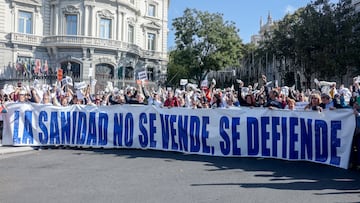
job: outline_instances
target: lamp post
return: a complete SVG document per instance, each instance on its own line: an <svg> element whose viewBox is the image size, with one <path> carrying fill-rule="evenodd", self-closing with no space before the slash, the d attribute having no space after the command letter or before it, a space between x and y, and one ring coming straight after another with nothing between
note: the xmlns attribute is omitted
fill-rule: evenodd
<svg viewBox="0 0 360 203"><path fill-rule="evenodd" d="M72 76L72 71L71 73L72 66L70 61L68 61L67 68L67 72L68 76L72 77L70 76Z"/></svg>
<svg viewBox="0 0 360 203"><path fill-rule="evenodd" d="M232 84L232 85L236 84L234 83L236 75L236 72L235 67L232 71L232 82L231 80Z"/></svg>
<svg viewBox="0 0 360 203"><path fill-rule="evenodd" d="M118 77L120 77L120 73L121 74L122 84L123 89L125 86L125 66L124 68L125 55L126 54L122 53L118 50L118 57L117 55L118 59L117 63L118 71ZM121 70L121 73L120 72Z"/></svg>
<svg viewBox="0 0 360 203"><path fill-rule="evenodd" d="M90 86L90 94L93 94L93 90L92 85L93 87L92 82L92 78L93 72L92 63L90 63L89 72Z"/></svg>
<svg viewBox="0 0 360 203"><path fill-rule="evenodd" d="M117 74L119 79L121 78L122 82L122 87L126 86L125 85L124 75L125 73L125 68L123 64L124 64L122 59L121 57L118 61L118 67L117 72L118 70Z"/></svg>

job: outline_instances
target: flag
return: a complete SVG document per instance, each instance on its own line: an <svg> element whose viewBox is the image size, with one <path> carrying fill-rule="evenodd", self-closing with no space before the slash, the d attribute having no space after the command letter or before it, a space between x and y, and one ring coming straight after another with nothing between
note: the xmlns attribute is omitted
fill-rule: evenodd
<svg viewBox="0 0 360 203"><path fill-rule="evenodd" d="M28 70L26 69L28 69L27 65L28 66L26 62L24 62L23 65L23 74L26 74Z"/></svg>
<svg viewBox="0 0 360 203"><path fill-rule="evenodd" d="M36 59L35 62L34 74L38 75L40 73L41 69L41 63L40 59Z"/></svg>
<svg viewBox="0 0 360 203"><path fill-rule="evenodd" d="M16 62L16 70L18 73L22 73L23 71L23 63L22 65L19 61L17 64Z"/></svg>
<svg viewBox="0 0 360 203"><path fill-rule="evenodd" d="M49 71L48 67L48 63L47 60L45 60L43 68L42 73L46 73L44 74L48 75L48 69Z"/></svg>

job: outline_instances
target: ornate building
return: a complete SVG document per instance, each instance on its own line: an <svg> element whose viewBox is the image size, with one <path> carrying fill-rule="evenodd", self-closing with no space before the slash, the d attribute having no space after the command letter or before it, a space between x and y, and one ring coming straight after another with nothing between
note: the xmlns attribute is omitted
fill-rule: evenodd
<svg viewBox="0 0 360 203"><path fill-rule="evenodd" d="M260 42L265 40L265 35L266 33L270 34L274 28L275 23L272 19L270 12L268 14L267 21L264 25L261 17L260 20L260 29L258 34L254 35L251 36L251 43L252 43L256 46L258 46Z"/></svg>
<svg viewBox="0 0 360 203"><path fill-rule="evenodd" d="M285 85L284 78L289 77L289 72L291 72L291 78L295 80L296 84L300 80L298 77L294 79L295 76L293 76L295 73L289 70L291 65L290 61L286 61L284 58L278 59L273 55L269 53L266 53L262 56L256 56L253 51L249 56L242 61L242 67L240 70L240 74L243 80L249 84L262 82L261 77L263 75L265 75L269 81L273 81L278 83L280 85ZM263 22L261 17L260 20L260 27L258 34L252 35L251 38L251 42L257 49L261 44L261 42L265 41L267 37L271 37L273 31L277 22L273 20L271 15L269 11L265 25Z"/></svg>
<svg viewBox="0 0 360 203"><path fill-rule="evenodd" d="M63 69L65 75L71 75L75 81L81 81L96 78L99 86L109 80L116 81L120 87L133 82L139 78L139 73L146 73L149 80L155 82L161 82L165 80L168 60L167 51L168 19L168 12L169 0L0 0L0 77L7 78L15 77L13 70L17 70L15 74L31 75L47 74L55 71L59 68Z"/></svg>

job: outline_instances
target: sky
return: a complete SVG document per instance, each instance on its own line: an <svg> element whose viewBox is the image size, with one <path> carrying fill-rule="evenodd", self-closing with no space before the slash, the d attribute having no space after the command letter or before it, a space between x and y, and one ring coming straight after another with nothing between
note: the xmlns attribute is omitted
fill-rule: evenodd
<svg viewBox="0 0 360 203"><path fill-rule="evenodd" d="M306 6L306 5L312 1L309 0L170 0L169 13L168 20L169 18L169 28L168 47L175 47L175 40L174 31L171 24L174 18L183 16L184 10L187 8L195 9L212 13L222 13L224 21L233 21L239 30L239 35L243 42L248 44L251 40L251 36L258 33L260 29L260 18L262 18L264 23L266 23L269 12L271 13L272 19L276 21L281 20L288 12L292 13L299 8Z"/></svg>

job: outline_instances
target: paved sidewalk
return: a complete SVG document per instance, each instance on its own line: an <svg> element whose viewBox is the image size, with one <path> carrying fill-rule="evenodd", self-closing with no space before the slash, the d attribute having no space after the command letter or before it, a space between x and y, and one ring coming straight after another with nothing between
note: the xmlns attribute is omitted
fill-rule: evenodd
<svg viewBox="0 0 360 203"><path fill-rule="evenodd" d="M1 155L13 153L29 151L34 150L34 148L33 147L23 146L3 146L1 143L2 143L0 139L0 156Z"/></svg>

